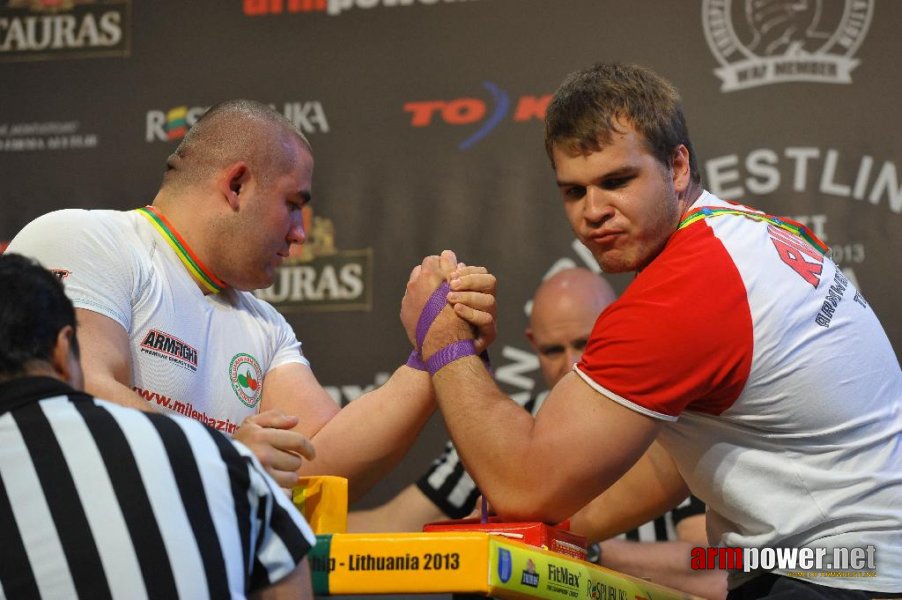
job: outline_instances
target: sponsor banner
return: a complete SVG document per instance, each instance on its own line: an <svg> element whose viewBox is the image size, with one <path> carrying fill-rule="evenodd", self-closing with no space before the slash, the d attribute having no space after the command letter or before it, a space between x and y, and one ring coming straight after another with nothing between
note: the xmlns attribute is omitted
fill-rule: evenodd
<svg viewBox="0 0 902 600"><path fill-rule="evenodd" d="M836 2L799 2L792 0L765 2L726 0L703 0L702 18L706 39L712 53L722 66L713 71L722 81L721 91L727 92L783 82L852 83L851 72L860 64L854 55L866 36L874 10L873 0L847 0Z"/></svg>
<svg viewBox="0 0 902 600"><path fill-rule="evenodd" d="M836 147L798 146L779 148L755 148L743 155L732 154L710 158L704 162L703 170L705 185L708 190L724 199L739 200L753 196L766 196L779 193L812 194L816 197L831 196L882 207L896 214L902 214L902 181L896 163L888 158L882 159L867 155L860 156L852 155Z"/></svg>
<svg viewBox="0 0 902 600"><path fill-rule="evenodd" d="M308 262L299 262L284 264L277 268L274 285L267 289L254 291L255 295L273 305L281 312L314 311L370 311L372 307L372 271L373 251L369 249L341 251L332 255L317 257Z"/></svg>
<svg viewBox="0 0 902 600"><path fill-rule="evenodd" d="M520 598L524 597L553 599L574 598L592 600L609 599L626 600L691 598L690 595L618 574L587 562L572 559L550 552L538 550L525 545L492 539L490 543L491 551L490 590L492 595L501 598Z"/></svg>
<svg viewBox="0 0 902 600"><path fill-rule="evenodd" d="M320 536L310 559L314 585L326 583L327 588L315 587L315 594L400 593L438 593L452 590L478 592L487 590L488 546L485 533L439 534L402 533L398 534L337 534L329 536ZM331 539L327 545L319 542L325 537ZM327 568L328 573L327 582L321 577Z"/></svg>
<svg viewBox="0 0 902 600"><path fill-rule="evenodd" d="M422 6L435 6L441 4L471 2L476 0L243 0L243 13L248 16L257 16L290 13L323 13L332 16L336 16L353 9L365 9Z"/></svg>
<svg viewBox="0 0 902 600"><path fill-rule="evenodd" d="M312 208L308 205L304 207L305 229L308 233L307 241L301 246L293 245L288 259L276 269L274 284L268 288L254 292L256 296L275 306L280 312L313 311L370 311L372 307L372 294L373 252L371 248L341 251L335 248L335 226L330 219L313 215Z"/></svg>
<svg viewBox="0 0 902 600"><path fill-rule="evenodd" d="M145 118L145 141L149 143L155 142L180 140L197 121L210 107L206 106L195 106L179 105L166 110L159 110L155 109L147 111ZM304 134L321 133L328 133L330 129L322 103L318 101L288 101L278 104L269 104L272 108L279 111Z"/></svg>
<svg viewBox="0 0 902 600"><path fill-rule="evenodd" d="M82 131L80 121L64 121L25 122L15 123L0 123L0 152L56 151L61 150L76 150L95 149L99 144L99 135L95 133Z"/></svg>
<svg viewBox="0 0 902 600"><path fill-rule="evenodd" d="M131 0L4 0L0 6L0 62L21 61L35 61L68 58L88 58L118 56L128 56L130 52L131 18Z"/></svg>
<svg viewBox="0 0 902 600"><path fill-rule="evenodd" d="M564 598L634 600L688 600L690 595L605 569L599 566L487 533L463 532L438 533L338 534L317 536L318 542L310 557L315 594L475 593L500 598L545 598L559 600Z"/></svg>
<svg viewBox="0 0 902 600"><path fill-rule="evenodd" d="M519 122L536 121L543 122L546 109L551 100L552 94L534 95L522 95L513 97L506 91L493 82L485 81L482 86L489 94L488 99L468 96L445 100L426 100L408 101L403 106L403 110L410 115L410 126L417 128L422 128L440 124L453 126L478 125L478 129L457 144L460 150L466 150L483 140L502 122Z"/></svg>

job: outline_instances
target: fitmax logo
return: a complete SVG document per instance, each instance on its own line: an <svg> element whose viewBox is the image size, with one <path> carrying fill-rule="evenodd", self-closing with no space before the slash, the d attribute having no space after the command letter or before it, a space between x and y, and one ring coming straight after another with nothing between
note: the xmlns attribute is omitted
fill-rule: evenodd
<svg viewBox="0 0 902 600"><path fill-rule="evenodd" d="M544 119L546 109L551 99L551 94L541 96L523 95L512 102L509 94L492 82L487 81L482 84L492 98L487 102L479 98L471 97L464 97L448 100L411 101L404 104L404 111L411 114L411 127L427 127L438 121L453 126L470 125L476 123L481 123L478 130L458 144L459 150L467 150L482 140L509 116L515 122L521 122Z"/></svg>

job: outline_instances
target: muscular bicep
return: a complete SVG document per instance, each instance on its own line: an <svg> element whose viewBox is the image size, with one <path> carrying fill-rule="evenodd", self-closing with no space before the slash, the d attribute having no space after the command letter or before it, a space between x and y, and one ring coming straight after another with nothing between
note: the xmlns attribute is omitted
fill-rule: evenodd
<svg viewBox="0 0 902 600"><path fill-rule="evenodd" d="M530 455L540 457L540 465L543 475L553 482L553 489L566 491L568 516L616 481L636 463L656 437L661 424L658 420L621 405L595 390L571 372L554 387L536 416L530 451Z"/></svg>
<svg viewBox="0 0 902 600"><path fill-rule="evenodd" d="M76 309L77 331L80 350L81 362L85 377L85 388L87 392L102 398L117 401L126 393L137 399L131 390L132 382L131 359L128 334L121 324L107 316L87 309Z"/></svg>
<svg viewBox="0 0 902 600"><path fill-rule="evenodd" d="M311 438L339 412L339 406L322 387L309 367L301 363L288 363L273 369L266 375L261 403L261 410L277 409L299 417L299 424L295 429Z"/></svg>

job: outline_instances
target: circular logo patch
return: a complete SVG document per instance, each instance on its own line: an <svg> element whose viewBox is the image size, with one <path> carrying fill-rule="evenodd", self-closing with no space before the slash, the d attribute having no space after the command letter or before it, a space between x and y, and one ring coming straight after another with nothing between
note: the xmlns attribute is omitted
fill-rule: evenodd
<svg viewBox="0 0 902 600"><path fill-rule="evenodd" d="M260 399L263 381L263 373L261 367L254 357L245 353L240 353L235 355L231 361L229 369L230 379L232 388L242 403L251 408L255 408Z"/></svg>

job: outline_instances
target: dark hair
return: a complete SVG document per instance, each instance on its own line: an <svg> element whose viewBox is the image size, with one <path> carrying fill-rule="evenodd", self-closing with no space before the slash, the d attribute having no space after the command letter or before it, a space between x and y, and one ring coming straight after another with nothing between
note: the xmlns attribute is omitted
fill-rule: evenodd
<svg viewBox="0 0 902 600"><path fill-rule="evenodd" d="M612 134L617 131L617 121L622 120L630 124L643 138L653 156L666 167L670 168L674 150L681 144L688 148L692 181L697 184L701 182L695 154L690 140L678 92L669 82L645 67L615 63L599 63L589 68L570 74L560 86L548 107L545 120L545 147L553 166L553 150L555 146L585 153L599 150L601 145L610 143Z"/></svg>
<svg viewBox="0 0 902 600"><path fill-rule="evenodd" d="M32 361L50 361L60 329L68 325L75 326L75 313L72 303L65 294L63 286L58 277L31 259L15 254L1 254L0 259L0 378L22 375ZM73 335L73 351L78 355L77 341Z"/></svg>

